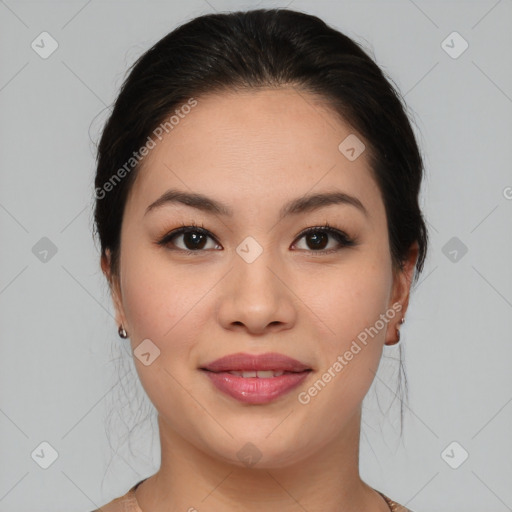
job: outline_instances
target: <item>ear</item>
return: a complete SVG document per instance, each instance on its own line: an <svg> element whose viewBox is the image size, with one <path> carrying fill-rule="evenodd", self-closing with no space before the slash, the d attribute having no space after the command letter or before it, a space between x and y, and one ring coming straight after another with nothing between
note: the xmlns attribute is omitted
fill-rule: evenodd
<svg viewBox="0 0 512 512"><path fill-rule="evenodd" d="M128 329L127 324L121 297L122 298L119 280L117 276L113 274L111 264L111 253L110 249L106 249L105 253L101 257L101 262L100 262L103 273L108 281L111 295L115 309L115 314L117 326L122 325L127 331Z"/></svg>
<svg viewBox="0 0 512 512"><path fill-rule="evenodd" d="M388 308L392 308L394 303L396 308L396 304L400 304L401 308L393 320L389 322L386 334L385 344L392 344L396 342L396 330L399 329L401 319L404 318L409 304L410 290L417 260L419 252L419 245L415 241L410 247L405 260L403 261L401 269L393 269L393 284L391 296Z"/></svg>

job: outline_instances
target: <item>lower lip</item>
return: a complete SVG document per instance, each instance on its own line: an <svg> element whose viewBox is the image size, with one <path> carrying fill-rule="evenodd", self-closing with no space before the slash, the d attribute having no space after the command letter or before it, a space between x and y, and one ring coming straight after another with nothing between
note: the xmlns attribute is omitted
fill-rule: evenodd
<svg viewBox="0 0 512 512"><path fill-rule="evenodd" d="M307 378L309 371L293 373L286 373L278 377L264 378L253 377L246 378L234 375L227 372L219 372L203 371L210 379L215 386L221 391L243 403L256 404L263 404L268 403L289 392Z"/></svg>

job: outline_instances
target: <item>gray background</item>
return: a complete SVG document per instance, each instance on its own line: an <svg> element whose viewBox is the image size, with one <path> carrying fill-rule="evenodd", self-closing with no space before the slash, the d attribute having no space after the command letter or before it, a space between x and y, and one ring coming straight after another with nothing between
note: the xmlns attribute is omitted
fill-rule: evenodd
<svg viewBox="0 0 512 512"><path fill-rule="evenodd" d="M0 374L0 511L89 511L126 492L133 484L157 470L160 450L150 405L140 387L123 340L118 339L109 295L99 266L99 252L92 240L94 144L129 65L145 50L180 23L202 13L258 7L283 6L287 3L210 0L153 2L125 1L36 2L0 0L1 65L0 70L1 141L0 224L1 229L0 292L1 365ZM412 298L402 336L409 390L403 437L399 436L399 399L395 398L398 346L385 348L385 356L365 404L361 450L361 475L367 482L417 512L512 511L512 371L512 281L511 277L512 229L512 116L512 1L291 1L288 7L317 15L363 44L405 95L425 158L427 176L421 198L431 236L430 256ZM470 44L465 52L453 59L441 44L455 30ZM45 60L30 45L46 30L60 46ZM39 466L51 455L44 440L58 452L58 457L46 470ZM461 39L447 40L451 53L461 51ZM456 470L447 463L459 463L463 449L470 454ZM136 424L130 450L124 435Z"/></svg>

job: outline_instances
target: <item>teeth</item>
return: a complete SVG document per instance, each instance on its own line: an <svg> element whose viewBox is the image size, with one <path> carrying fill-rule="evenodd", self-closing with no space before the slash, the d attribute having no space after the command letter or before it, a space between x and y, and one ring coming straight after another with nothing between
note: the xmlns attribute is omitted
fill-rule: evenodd
<svg viewBox="0 0 512 512"><path fill-rule="evenodd" d="M245 378L268 378L277 377L283 375L285 371L275 371L270 370L266 371L233 371L227 372L233 375Z"/></svg>

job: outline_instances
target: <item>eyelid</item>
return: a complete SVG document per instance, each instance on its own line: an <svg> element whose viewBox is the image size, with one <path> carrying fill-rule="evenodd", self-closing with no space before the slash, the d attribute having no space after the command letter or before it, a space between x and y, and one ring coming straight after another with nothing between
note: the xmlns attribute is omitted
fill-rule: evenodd
<svg viewBox="0 0 512 512"><path fill-rule="evenodd" d="M355 246L357 243L356 239L351 237L343 230L333 227L327 221L324 225L312 226L305 229L299 233L295 239L297 241L301 239L306 235L312 232L323 232L328 234L337 240L341 247L321 250L310 250L306 249L306 252L314 254L325 254L340 251L342 248ZM296 241L292 244L295 245Z"/></svg>
<svg viewBox="0 0 512 512"><path fill-rule="evenodd" d="M350 236L342 230L335 228L327 223L323 225L313 226L306 228L298 234L296 238L299 238L311 232L326 232L333 235L337 234L345 238L347 242L352 240Z"/></svg>
<svg viewBox="0 0 512 512"><path fill-rule="evenodd" d="M167 232L163 237L160 237L156 243L165 247L175 238L187 233L191 232L195 232L200 233L212 239L217 245L221 245L218 241L213 235L210 231L203 227L203 225L199 226L192 222L188 224L184 224L172 230ZM179 251L186 253L198 253L205 252L205 249L197 250L190 250L178 248L171 249Z"/></svg>

